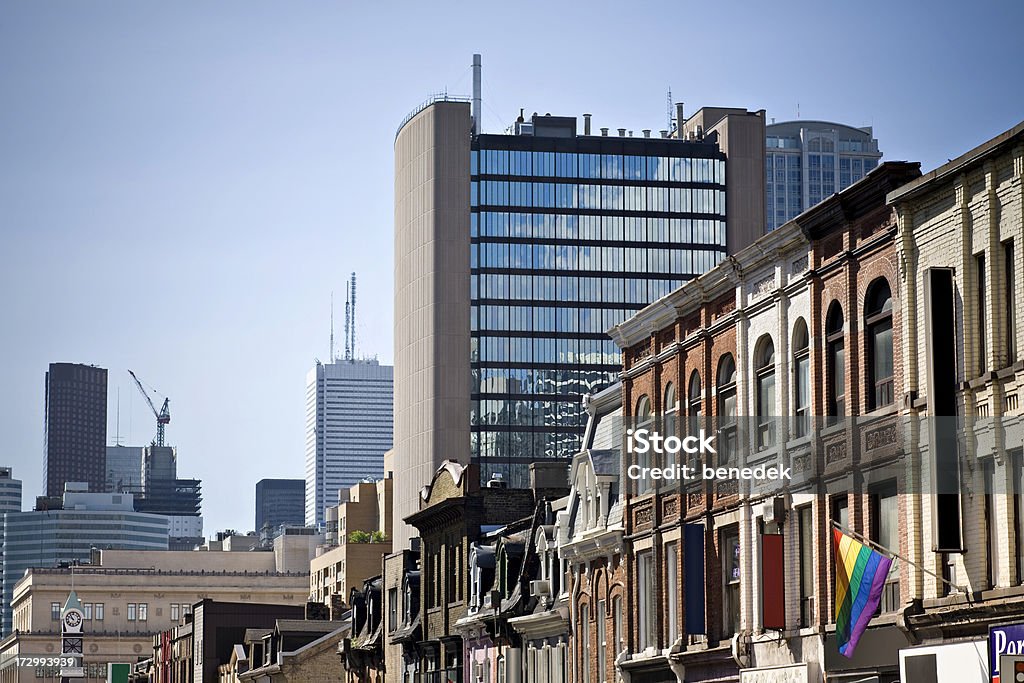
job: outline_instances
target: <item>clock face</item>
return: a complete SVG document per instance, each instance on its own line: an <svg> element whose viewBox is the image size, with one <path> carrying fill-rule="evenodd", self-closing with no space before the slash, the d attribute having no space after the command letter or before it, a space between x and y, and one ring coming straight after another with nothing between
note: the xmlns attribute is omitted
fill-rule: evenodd
<svg viewBox="0 0 1024 683"><path fill-rule="evenodd" d="M76 610L70 610L64 617L64 624L70 628L76 628L80 626L82 622L82 614Z"/></svg>

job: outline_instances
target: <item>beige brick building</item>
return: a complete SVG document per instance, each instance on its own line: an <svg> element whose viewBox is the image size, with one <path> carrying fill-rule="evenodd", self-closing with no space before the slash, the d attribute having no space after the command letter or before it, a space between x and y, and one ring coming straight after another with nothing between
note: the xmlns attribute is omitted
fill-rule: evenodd
<svg viewBox="0 0 1024 683"><path fill-rule="evenodd" d="M321 547L310 563L310 595L312 600L331 606L337 598L347 605L351 589L361 588L365 580L382 573L383 559L392 549L392 478L388 478L372 482L358 482L347 491L347 500L327 510L327 520L335 520L337 545L333 547ZM353 540L353 534L379 534L370 540Z"/></svg>
<svg viewBox="0 0 1024 683"><path fill-rule="evenodd" d="M210 599L228 602L305 605L308 589L308 572L277 572L274 552L237 553L218 551L132 551L98 550L95 565L70 568L30 569L16 586L12 603L15 633L0 641L0 683L18 681L18 672L11 656L51 656L60 650L60 610L73 586L82 603L85 620L85 661L87 670L104 671L106 662L130 662L152 654L152 636L178 623L199 600Z"/></svg>

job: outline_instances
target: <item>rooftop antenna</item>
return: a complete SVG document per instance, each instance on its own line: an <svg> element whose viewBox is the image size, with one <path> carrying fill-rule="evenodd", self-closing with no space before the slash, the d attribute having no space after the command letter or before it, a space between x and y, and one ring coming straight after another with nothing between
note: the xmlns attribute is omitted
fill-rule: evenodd
<svg viewBox="0 0 1024 683"><path fill-rule="evenodd" d="M356 355L356 276L355 272L352 272L350 289L351 293L351 354L353 361Z"/></svg>
<svg viewBox="0 0 1024 683"><path fill-rule="evenodd" d="M332 363L335 357L334 332L334 317L333 294L333 289L331 292L330 321L330 357Z"/></svg>
<svg viewBox="0 0 1024 683"><path fill-rule="evenodd" d="M116 395L116 414L115 427L114 446L121 446L120 441L119 420L120 408L119 387L118 385Z"/></svg>
<svg viewBox="0 0 1024 683"><path fill-rule="evenodd" d="M674 129L673 102L671 88L669 87L667 94L666 106L667 122L667 126L670 131Z"/></svg>
<svg viewBox="0 0 1024 683"><path fill-rule="evenodd" d="M345 322L345 347L344 358L346 361L351 360L350 337L351 316L350 303L350 286L346 282Z"/></svg>

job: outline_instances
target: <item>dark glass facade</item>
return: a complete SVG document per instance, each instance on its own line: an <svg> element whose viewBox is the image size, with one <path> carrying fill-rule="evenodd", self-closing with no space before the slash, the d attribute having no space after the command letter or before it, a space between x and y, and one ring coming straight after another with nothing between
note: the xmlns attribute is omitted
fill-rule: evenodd
<svg viewBox="0 0 1024 683"><path fill-rule="evenodd" d="M262 479L256 485L256 500L255 531L260 532L265 525L275 528L283 524L298 526L303 526L305 522L305 479Z"/></svg>
<svg viewBox="0 0 1024 683"><path fill-rule="evenodd" d="M107 384L107 370L93 366L67 363L54 363L49 365L45 383L46 455L44 462L44 479L47 496L62 496L65 482L88 482L90 491L103 491L105 487Z"/></svg>
<svg viewBox="0 0 1024 683"><path fill-rule="evenodd" d="M712 142L655 138L576 136L572 124L562 137L556 125L546 127L551 135L482 135L475 137L471 154L471 448L485 481L498 472L513 486L528 485L528 463L540 458L567 457L578 451L585 424L581 398L613 382L621 367L618 350L604 331L718 263L726 254L725 189L726 158Z"/></svg>

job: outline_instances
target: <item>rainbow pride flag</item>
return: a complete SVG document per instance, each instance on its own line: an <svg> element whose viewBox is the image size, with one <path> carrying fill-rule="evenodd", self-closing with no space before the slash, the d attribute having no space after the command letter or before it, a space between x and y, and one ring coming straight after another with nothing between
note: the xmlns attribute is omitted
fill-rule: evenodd
<svg viewBox="0 0 1024 683"><path fill-rule="evenodd" d="M833 529L836 560L836 623L839 652L847 658L851 658L859 640L877 610L881 596L892 562L891 558L873 550L838 529Z"/></svg>

